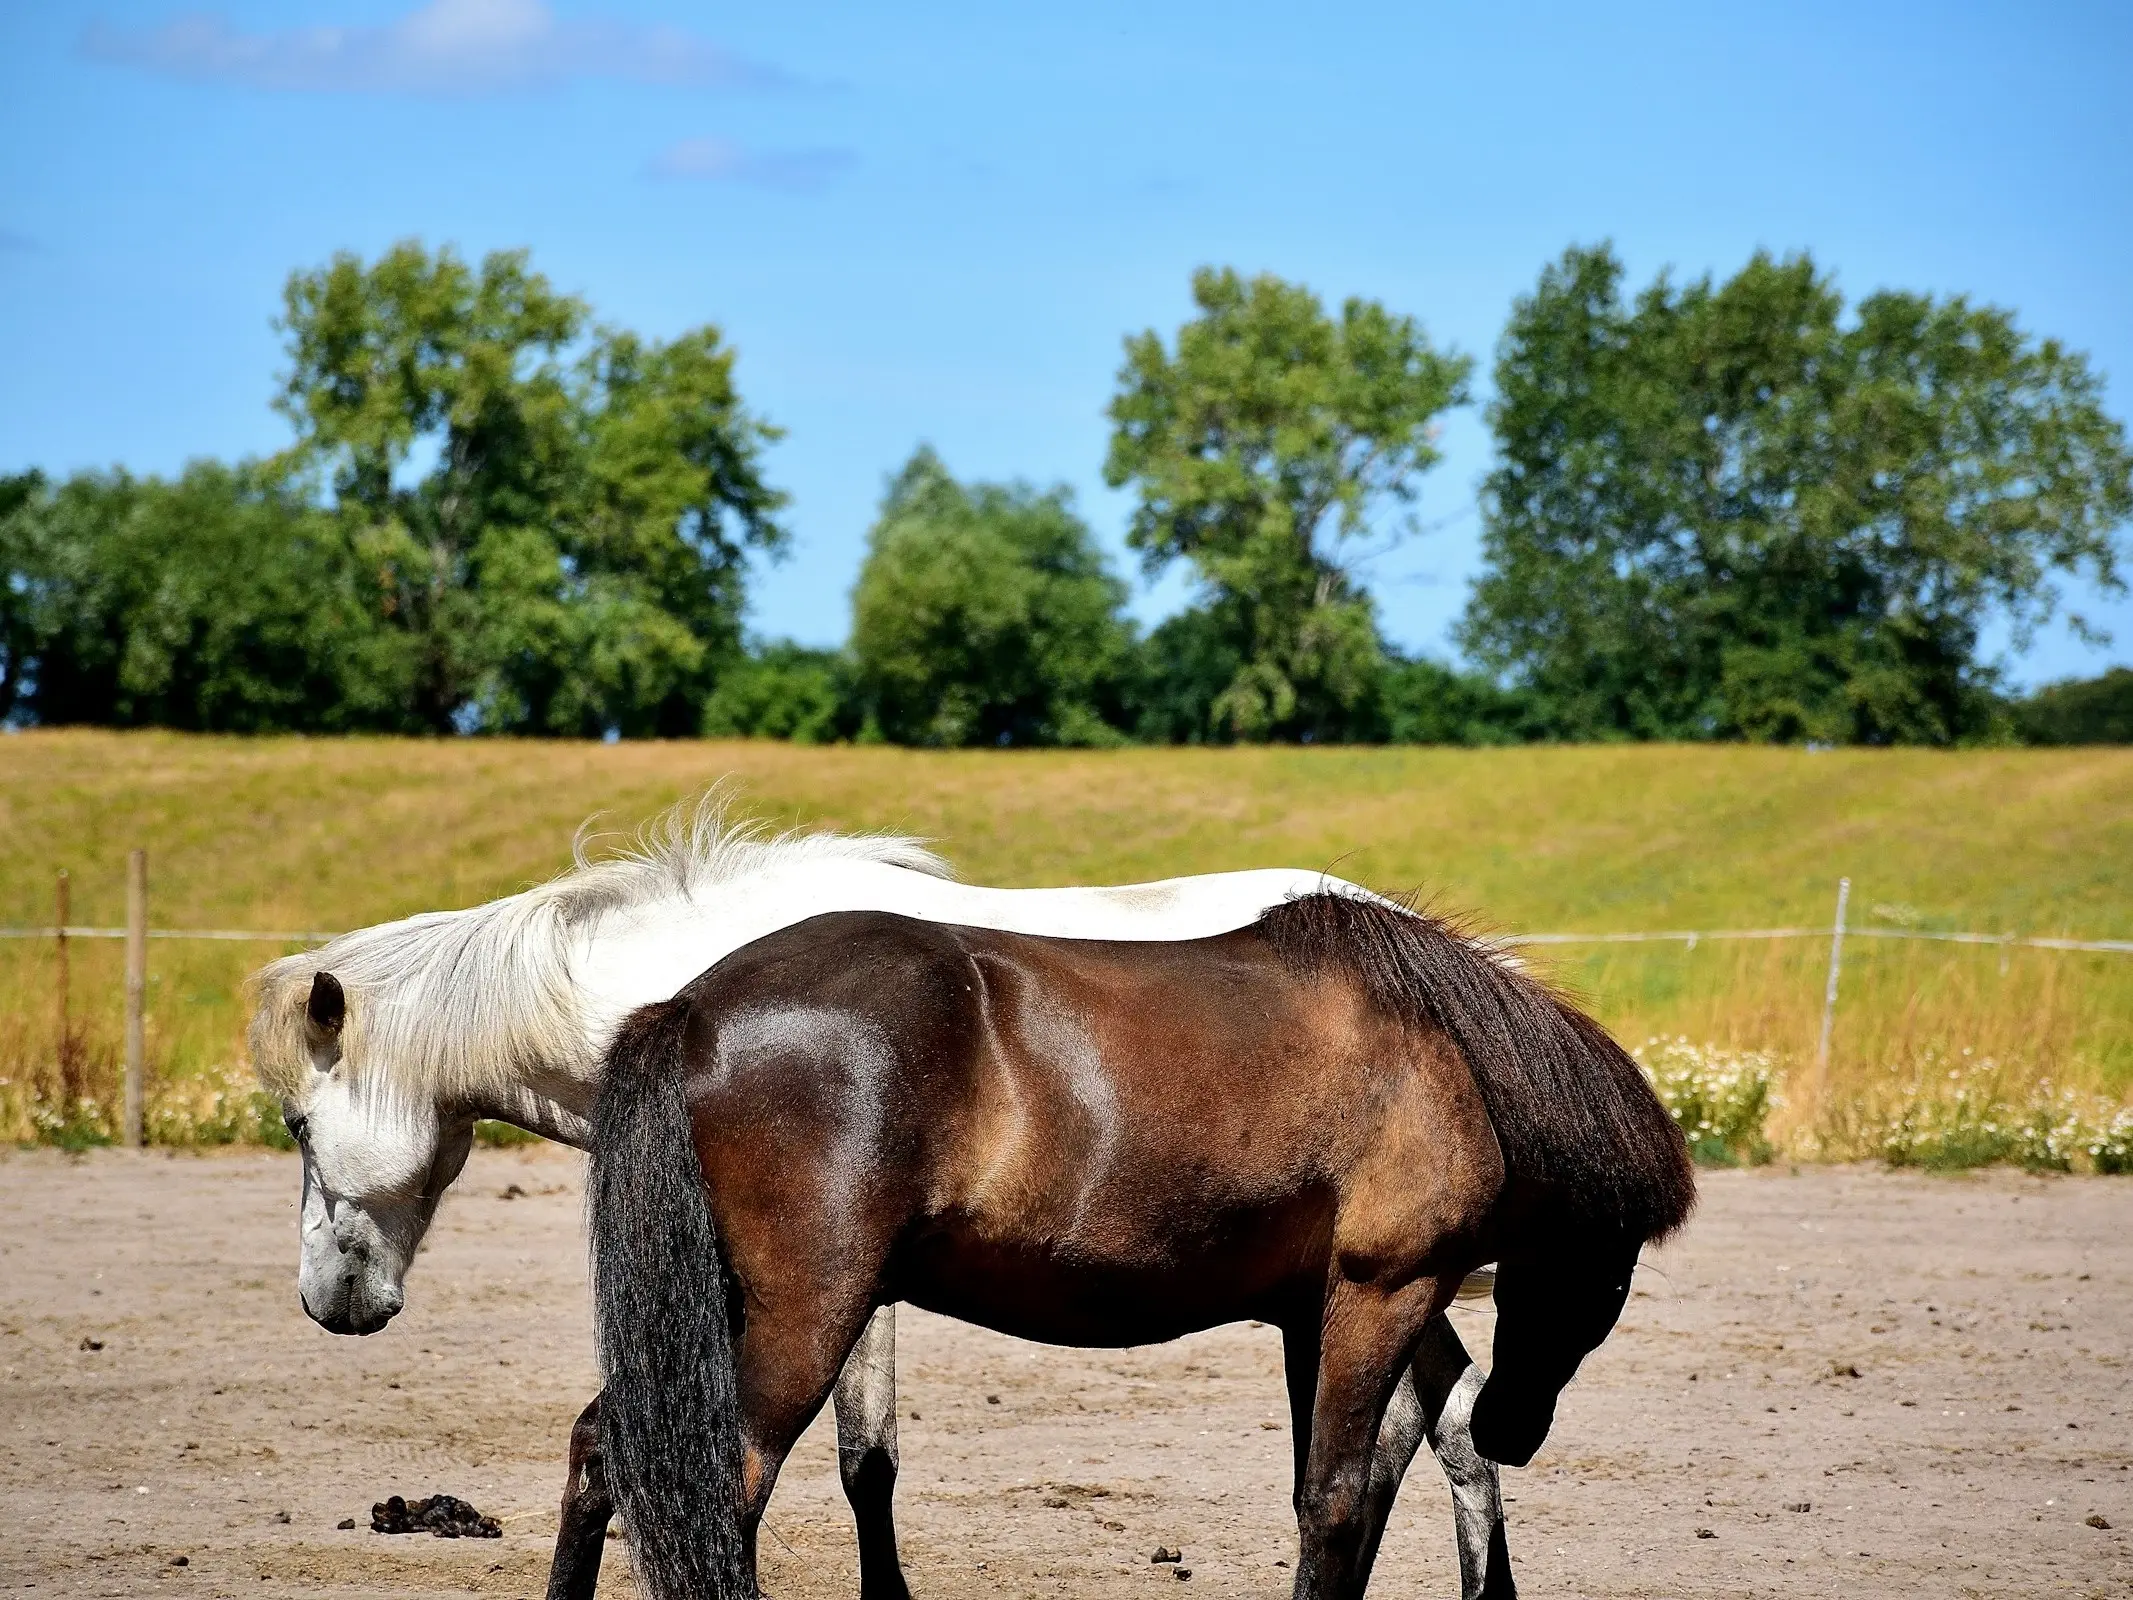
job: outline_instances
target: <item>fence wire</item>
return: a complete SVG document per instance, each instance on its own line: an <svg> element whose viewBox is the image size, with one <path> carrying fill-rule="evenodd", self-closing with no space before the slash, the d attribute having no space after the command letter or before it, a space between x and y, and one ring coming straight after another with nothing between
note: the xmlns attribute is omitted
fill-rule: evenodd
<svg viewBox="0 0 2133 1600"><path fill-rule="evenodd" d="M1780 927L1750 929L1512 933L1493 936L1491 942L1503 946L1638 943L1681 943L1691 948L1703 941L1735 941L1829 937L1830 926ZM2085 939L1959 931L1936 931L1848 926L1845 937L1946 942L1994 947L2133 954L2133 940ZM324 944L339 935L317 931L285 932L219 929L149 929L148 939L307 944ZM80 926L0 927L0 939L56 939L63 932L68 939L125 939L125 928Z"/></svg>

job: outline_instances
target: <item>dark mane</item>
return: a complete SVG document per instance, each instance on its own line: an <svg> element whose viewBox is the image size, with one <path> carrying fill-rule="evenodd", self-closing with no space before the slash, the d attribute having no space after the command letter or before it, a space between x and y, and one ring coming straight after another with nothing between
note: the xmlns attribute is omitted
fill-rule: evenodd
<svg viewBox="0 0 2133 1600"><path fill-rule="evenodd" d="M1509 1174L1553 1189L1572 1212L1650 1240L1671 1233L1686 1220L1695 1202L1694 1174L1683 1137L1631 1058L1598 1023L1491 950L1426 912L1349 893L1327 892L1296 898L1266 912L1258 927L1291 968L1311 974L1337 968L1353 974L1376 1006L1414 1026L1442 1029L1466 1059L1494 1125Z"/></svg>

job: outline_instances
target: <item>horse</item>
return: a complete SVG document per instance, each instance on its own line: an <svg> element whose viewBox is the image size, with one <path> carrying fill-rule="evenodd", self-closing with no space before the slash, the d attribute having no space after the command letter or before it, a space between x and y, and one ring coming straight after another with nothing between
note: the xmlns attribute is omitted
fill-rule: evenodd
<svg viewBox="0 0 2133 1600"><path fill-rule="evenodd" d="M1294 1430L1297 1600L1349 1600L1364 1593L1371 1567L1369 1492L1384 1410L1418 1347L1470 1272L1498 1261L1494 1362L1471 1410L1471 1442L1489 1460L1522 1466L1546 1439L1562 1388L1617 1322L1641 1248L1680 1227L1696 1199L1686 1142L1634 1063L1596 1022L1489 949L1433 918L1370 896L1323 890L1279 904L1236 933L1156 945L1061 940L862 911L823 914L756 941L622 1024L608 1050L595 1118L588 1197L607 1481L627 1525L640 1586L652 1600L753 1600L757 1527L787 1451L817 1413L874 1310L900 1300L1023 1338L1080 1346L1135 1346L1250 1317L1281 1329Z"/></svg>
<svg viewBox="0 0 2133 1600"><path fill-rule="evenodd" d="M1288 897L1346 884L1315 871L1280 869L1218 874L1116 888L1002 890L961 885L920 841L888 835L779 834L729 821L719 791L673 809L631 848L589 861L580 838L573 869L550 883L464 910L429 913L356 931L265 967L256 978L250 1052L263 1087L277 1097L303 1157L299 1297L306 1314L334 1333L370 1334L404 1306L406 1269L466 1157L476 1119L495 1118L579 1149L588 1147L603 1054L625 1014L672 993L725 954L826 910L874 910L1059 937L1162 943L1236 930ZM1455 1331L1438 1318L1386 1415L1371 1499L1380 1529L1409 1463L1427 1439L1450 1483L1465 1600L1514 1593L1497 1468L1473 1451L1466 1422L1482 1379ZM907 1600L891 1510L898 1467L892 1306L882 1307L857 1343L835 1392L841 1476L859 1534L862 1600ZM590 1600L609 1522L596 1398L573 1427L550 1600Z"/></svg>

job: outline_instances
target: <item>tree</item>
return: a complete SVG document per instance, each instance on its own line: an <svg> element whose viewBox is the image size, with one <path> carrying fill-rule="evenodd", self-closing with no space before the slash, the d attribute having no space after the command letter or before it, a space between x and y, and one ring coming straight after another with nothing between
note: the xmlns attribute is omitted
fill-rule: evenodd
<svg viewBox="0 0 2133 1600"><path fill-rule="evenodd" d="M931 449L922 447L890 482L854 594L852 650L861 693L874 729L894 742L936 746L1116 743L1117 686L1126 666L1132 638L1119 613L1125 597L1063 486L1042 493L1024 484L958 484Z"/></svg>
<svg viewBox="0 0 2133 1600"><path fill-rule="evenodd" d="M174 482L94 473L0 497L0 536L8 577L6 710L45 724L86 723L228 731L402 729L415 665L405 637L385 627L375 573L332 518L262 469L198 462Z"/></svg>
<svg viewBox="0 0 2133 1600"><path fill-rule="evenodd" d="M2082 355L2024 335L2004 310L1887 291L1861 300L1854 317L1808 257L1756 257L1725 285L1660 279L1625 305L1620 264L1607 246L1567 251L1516 306L1498 355L1491 422L1500 460L1484 486L1485 565L1461 631L1470 655L1530 693L1557 736L1945 743L1992 734L2001 719L1992 666L1978 659L1982 627L1996 613L2011 621L2018 643L2055 608L2054 574L2084 571L2117 588L2115 531L2133 511L2133 461Z"/></svg>
<svg viewBox="0 0 2133 1600"><path fill-rule="evenodd" d="M739 654L742 579L749 550L780 551L787 537L775 516L785 499L761 477L760 452L780 434L744 408L732 382L733 355L714 328L695 329L666 344L588 325L588 309L528 268L525 252L492 253L475 272L453 252L403 242L369 266L348 253L288 281L283 322L291 364L277 404L298 429L291 465L320 473L385 577L391 620L417 643L413 719L423 727L578 733L693 733L719 666Z"/></svg>
<svg viewBox="0 0 2133 1600"><path fill-rule="evenodd" d="M783 739L807 745L852 738L861 728L848 659L837 653L778 640L754 649L724 670L705 706L701 732L711 738L750 737Z"/></svg>
<svg viewBox="0 0 2133 1600"><path fill-rule="evenodd" d="M0 475L0 719L12 720L19 717L26 676L34 673L38 647L29 569L38 544L33 510L48 492L45 475L35 469L18 474Z"/></svg>
<svg viewBox="0 0 2133 1600"><path fill-rule="evenodd" d="M2133 668L2115 667L2094 678L2061 681L2041 687L2013 707L2017 730L2027 742L2042 745L2133 745Z"/></svg>
<svg viewBox="0 0 2133 1600"><path fill-rule="evenodd" d="M1268 275L1246 280L1232 270L1201 269L1192 280L1198 315L1180 329L1172 352L1152 330L1130 338L1114 401L1106 478L1114 487L1135 484L1140 498L1127 536L1151 573L1181 558L1193 564L1207 597L1210 620L1236 657L1237 667L1210 705L1211 734L1248 739L1344 737L1374 689L1382 657L1373 608L1354 578L1351 549L1367 533L1397 536L1407 525L1376 520L1383 509L1411 505L1420 475L1437 460L1434 419L1465 399L1470 360L1434 349L1417 323L1374 302L1350 298L1334 320L1309 290Z"/></svg>
<svg viewBox="0 0 2133 1600"><path fill-rule="evenodd" d="M1245 662L1237 640L1238 629L1207 607L1190 607L1164 620L1142 641L1127 688L1128 723L1136 740L1159 744L1200 744L1225 736L1212 708L1238 676Z"/></svg>
<svg viewBox="0 0 2133 1600"><path fill-rule="evenodd" d="M1542 736L1526 696L1498 686L1485 675L1458 670L1427 658L1391 660L1381 678L1378 737L1389 743L1470 746L1508 745Z"/></svg>

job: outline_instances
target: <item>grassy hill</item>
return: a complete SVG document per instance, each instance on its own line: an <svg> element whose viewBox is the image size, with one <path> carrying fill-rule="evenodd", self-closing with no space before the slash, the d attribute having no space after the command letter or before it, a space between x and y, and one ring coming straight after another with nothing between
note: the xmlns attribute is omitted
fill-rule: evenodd
<svg viewBox="0 0 2133 1600"><path fill-rule="evenodd" d="M739 779L746 810L779 823L907 830L934 838L967 878L1005 884L1123 881L1260 864L1318 865L1384 889L1425 891L1506 931L1706 929L1827 924L1840 874L1853 878L1853 924L2133 939L2133 750L1823 752L1723 747L942 753L741 743L587 745L465 741L238 739L64 731L0 737L0 922L49 923L54 870L71 870L77 923L121 923L125 851L150 851L152 923L165 927L336 929L510 892L567 866L571 833L590 815L624 832L716 778ZM2118 1095L2133 1084L2133 958L1857 940L1848 948L1832 1082L1858 1087L1963 1052ZM1812 1053L1827 948L1804 941L1555 949L1547 958L1628 1041L1663 1032L1802 1059ZM243 974L284 947L159 942L152 947L151 1048L167 1096L223 1080L241 1052ZM0 951L0 1114L22 1128L25 1086L54 1080L56 1030L50 941L10 940ZM108 1098L120 1027L120 947L76 943L72 976L82 1091Z"/></svg>

